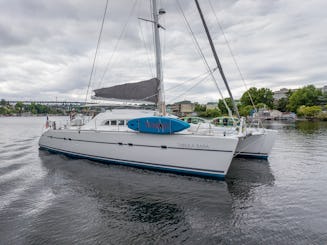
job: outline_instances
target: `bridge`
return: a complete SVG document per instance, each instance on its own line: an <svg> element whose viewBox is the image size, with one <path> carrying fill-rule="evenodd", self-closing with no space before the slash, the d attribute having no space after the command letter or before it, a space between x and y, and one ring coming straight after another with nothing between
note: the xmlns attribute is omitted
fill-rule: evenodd
<svg viewBox="0 0 327 245"><path fill-rule="evenodd" d="M54 105L61 106L82 106L86 104L85 102L73 101L45 101L37 100L39 101L25 100L8 100L10 101L5 101L12 105L14 105L18 102L22 102L24 104L32 104L32 103L45 105L52 106L56 106ZM89 104L91 103L86 103Z"/></svg>

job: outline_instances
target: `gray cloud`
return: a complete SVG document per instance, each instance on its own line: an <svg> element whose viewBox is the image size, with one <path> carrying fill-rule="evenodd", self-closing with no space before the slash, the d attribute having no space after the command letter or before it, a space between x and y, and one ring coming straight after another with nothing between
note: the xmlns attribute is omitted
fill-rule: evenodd
<svg viewBox="0 0 327 245"><path fill-rule="evenodd" d="M0 43L1 47L0 72L0 98L21 100L37 99L84 100L88 83L105 1L94 2L66 0L51 1L29 0L0 1ZM280 1L225 0L221 1L211 1L214 9L248 85L248 86L267 87L274 90L284 87L294 88L309 84L320 86L327 84L325 75L327 59L326 45L327 37L327 18L325 14L327 2L323 0L300 2L294 0ZM151 18L149 1L137 0L133 1L123 0L121 1L109 1L109 9L104 28L95 73L91 87L107 86L150 78L154 73L152 27L150 23L138 20L137 17ZM165 89L169 88L204 73L206 69L196 49L175 1L162 0L160 5L168 12L160 21L166 30L160 32L163 50ZM204 0L200 2L205 13L219 56L235 96L239 97L245 89L208 1ZM197 81L186 83L175 89L167 90L166 97L169 102L175 98L204 102L220 98L210 78L189 90ZM179 0L211 67L215 68L215 64L197 12L192 1ZM117 42L126 24L126 28L118 47ZM222 91L226 95L223 84L218 77Z"/></svg>

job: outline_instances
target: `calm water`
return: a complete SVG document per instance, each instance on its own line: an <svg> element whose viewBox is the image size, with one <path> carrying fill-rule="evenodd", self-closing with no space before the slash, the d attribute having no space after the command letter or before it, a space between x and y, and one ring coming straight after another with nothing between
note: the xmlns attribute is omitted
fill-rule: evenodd
<svg viewBox="0 0 327 245"><path fill-rule="evenodd" d="M45 118L0 118L0 244L189 244L327 244L327 123L311 123L285 124L274 122L268 126L279 130L279 135L269 161L237 159L233 160L226 182L136 169L126 167L100 164L91 161L72 159L38 150L38 141Z"/></svg>

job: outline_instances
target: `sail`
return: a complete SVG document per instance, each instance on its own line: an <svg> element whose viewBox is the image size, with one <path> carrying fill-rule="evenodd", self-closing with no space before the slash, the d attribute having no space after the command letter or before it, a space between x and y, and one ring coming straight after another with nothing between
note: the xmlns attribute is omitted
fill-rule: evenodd
<svg viewBox="0 0 327 245"><path fill-rule="evenodd" d="M98 98L126 100L137 101L144 101L156 103L158 102L158 91L159 81L156 77L151 79L134 83L128 83L114 86L110 87L102 88L94 90L95 94L93 97Z"/></svg>

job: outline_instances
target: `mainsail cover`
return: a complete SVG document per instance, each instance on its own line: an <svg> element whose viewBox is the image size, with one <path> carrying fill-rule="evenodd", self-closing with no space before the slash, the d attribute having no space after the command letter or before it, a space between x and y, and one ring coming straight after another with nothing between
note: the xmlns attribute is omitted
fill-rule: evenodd
<svg viewBox="0 0 327 245"><path fill-rule="evenodd" d="M144 101L156 103L158 102L158 93L159 81L156 77L151 79L134 83L128 83L114 86L110 87L102 88L94 90L96 99L97 98L114 99L125 100L140 101Z"/></svg>

